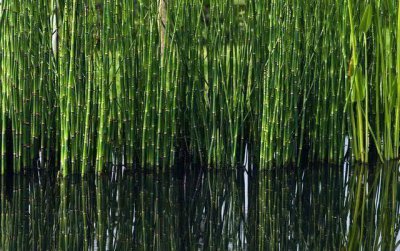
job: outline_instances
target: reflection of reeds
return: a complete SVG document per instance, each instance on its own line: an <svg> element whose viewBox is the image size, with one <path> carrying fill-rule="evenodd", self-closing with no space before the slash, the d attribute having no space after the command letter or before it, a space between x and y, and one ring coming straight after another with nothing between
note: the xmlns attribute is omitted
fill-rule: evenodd
<svg viewBox="0 0 400 251"><path fill-rule="evenodd" d="M195 236L194 242L200 248L227 249L228 247L232 249L238 249L246 244L244 242L247 237L243 238L241 233L246 230L241 228L241 224L244 224L244 205L239 202L243 200L239 187L233 184L237 183L240 176L234 172L222 173L202 173L196 187L196 193L192 195L191 199L190 212L191 220L188 224L192 227L191 232ZM220 175L223 177L221 181Z"/></svg>
<svg viewBox="0 0 400 251"><path fill-rule="evenodd" d="M399 233L399 201L397 191L399 186L398 173L398 164L393 164L376 168L376 173L370 174L367 167L354 167L354 173L350 173L348 167L343 170L332 168L325 170L314 169L296 172L293 177L279 170L261 175L258 190L258 236L257 246L262 250L288 249L313 250L338 250L348 246L348 250L357 250L361 247L376 250L380 247L383 250L395 250L395 244L396 238Z"/></svg>
<svg viewBox="0 0 400 251"><path fill-rule="evenodd" d="M399 245L396 241L400 228L400 212L398 163L391 163L371 170L364 166L351 167L347 166L342 169L328 167L291 171L280 169L249 175L249 193L245 194L244 174L240 172L211 172L186 174L181 177L175 175L151 173L130 175L113 174L112 178L106 176L62 179L57 183L47 176L34 176L33 180L22 176L14 176L11 180L3 177L0 184L0 249L11 250L182 250L202 249L235 250L241 249L257 250L358 250L362 248L370 250L395 250ZM244 200L248 197L248 214L245 209Z"/></svg>
<svg viewBox="0 0 400 251"><path fill-rule="evenodd" d="M355 167L354 174L350 180L351 192L348 201L348 206L351 211L351 221L348 245L349 250L358 250L362 249L375 250L394 250L399 247L399 243L396 243L396 239L400 231L400 218L399 220L400 210L398 193L399 187L399 168L398 163L388 163L372 171L368 171L368 167L362 166Z"/></svg>

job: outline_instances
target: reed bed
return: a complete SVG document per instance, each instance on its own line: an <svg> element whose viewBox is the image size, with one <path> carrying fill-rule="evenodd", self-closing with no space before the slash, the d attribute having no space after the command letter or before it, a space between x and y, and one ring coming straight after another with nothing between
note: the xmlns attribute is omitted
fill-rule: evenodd
<svg viewBox="0 0 400 251"><path fill-rule="evenodd" d="M36 165L47 169L59 165L63 175L93 171L100 173L109 171L109 164L165 170L185 158L204 167L231 168L244 161L245 146L250 150L252 161L263 170L274 166L299 165L304 161L318 161L338 163L348 156L359 162L385 161L399 158L400 144L400 38L399 3L395 1L320 0L251 0L240 1L234 0L149 0L127 1L86 0L40 1L3 0L0 4L0 134L1 173L26 171ZM350 152L343 151L346 137L350 143Z"/></svg>

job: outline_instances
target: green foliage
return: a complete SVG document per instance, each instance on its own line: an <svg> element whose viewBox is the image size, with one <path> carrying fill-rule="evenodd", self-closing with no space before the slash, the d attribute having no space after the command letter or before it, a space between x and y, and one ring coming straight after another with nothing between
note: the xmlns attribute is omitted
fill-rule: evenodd
<svg viewBox="0 0 400 251"><path fill-rule="evenodd" d="M366 33L369 29L371 27L372 19L372 9L371 4L368 4L365 8L365 10L360 23L359 29L361 33Z"/></svg>
<svg viewBox="0 0 400 251"><path fill-rule="evenodd" d="M352 155L356 161L367 162L377 157L383 160L398 158L400 151L400 54L398 4L393 0L382 1L334 0L279 1L275 0L217 0L213 1L189 0L167 0L164 10L156 0L95 0L35 1L3 0L0 9L0 139L1 171L23 171L38 163L44 168L60 165L63 174L107 171L108 164L164 170L176 164L183 156L200 165L219 168L232 167L243 162L246 144L251 153L250 160L265 169L273 166L298 165L303 161L327 161L337 163L344 159L344 139L349 135Z"/></svg>

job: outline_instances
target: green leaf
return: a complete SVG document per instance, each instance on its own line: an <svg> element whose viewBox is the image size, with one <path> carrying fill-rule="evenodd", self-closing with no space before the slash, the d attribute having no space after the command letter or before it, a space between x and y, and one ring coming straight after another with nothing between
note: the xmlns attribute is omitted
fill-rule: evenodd
<svg viewBox="0 0 400 251"><path fill-rule="evenodd" d="M366 80L362 73L362 72L361 68L357 67L357 69L355 73L352 77L351 80L352 85L351 96L351 101L354 102L361 102L365 97L365 90Z"/></svg>
<svg viewBox="0 0 400 251"><path fill-rule="evenodd" d="M362 33L366 33L369 29L371 25L372 21L372 9L371 4L368 4L365 10L360 23L360 32Z"/></svg>

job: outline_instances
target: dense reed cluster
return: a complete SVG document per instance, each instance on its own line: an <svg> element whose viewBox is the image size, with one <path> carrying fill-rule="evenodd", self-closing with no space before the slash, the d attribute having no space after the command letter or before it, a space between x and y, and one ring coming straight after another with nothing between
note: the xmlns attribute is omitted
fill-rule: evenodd
<svg viewBox="0 0 400 251"><path fill-rule="evenodd" d="M400 143L400 3L393 0L378 1L292 0L134 0L51 0L1 0L0 5L0 131L1 172L26 170L37 164L44 167L60 164L63 175L94 170L100 173L106 170L108 164L166 169L185 157L200 165L212 167L232 167L243 161L246 146L250 149L252 161L262 168L274 166L297 165L303 160L338 162L346 156L345 141L349 139L352 158L361 162L399 158Z"/></svg>

